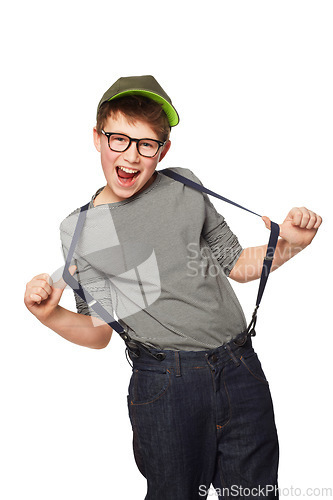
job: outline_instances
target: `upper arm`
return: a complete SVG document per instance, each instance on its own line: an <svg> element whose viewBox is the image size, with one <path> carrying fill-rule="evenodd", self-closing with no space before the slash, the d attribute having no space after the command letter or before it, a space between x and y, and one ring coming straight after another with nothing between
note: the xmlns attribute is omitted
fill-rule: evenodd
<svg viewBox="0 0 333 500"><path fill-rule="evenodd" d="M218 213L206 194L205 201L206 213L205 222L203 230L203 236L226 275L229 276L233 269L241 254L243 249L237 237L230 228L222 215Z"/></svg>
<svg viewBox="0 0 333 500"><path fill-rule="evenodd" d="M110 281L104 272L98 269L90 262L95 252L87 253L83 256L79 253L79 246L76 247L71 263L76 265L76 270L73 276L82 287L85 290L113 317L113 309L110 284ZM63 256L65 260L72 240L72 234L76 224L76 220L71 220L71 226L68 226L69 222L67 221L67 226L62 224L60 228L60 232ZM96 313L92 307L88 305L90 299L85 300L74 291L76 307L78 313L97 319L104 324L106 324L100 316Z"/></svg>
<svg viewBox="0 0 333 500"><path fill-rule="evenodd" d="M206 193L200 193L202 196L204 215L204 220L202 230L202 235L226 275L229 276L229 275L243 250L236 235L232 231L226 222L224 217L218 212ZM198 179L192 171L188 170L186 174L190 179L202 185L201 181Z"/></svg>
<svg viewBox="0 0 333 500"><path fill-rule="evenodd" d="M235 281L241 283L245 282L243 274L241 271L243 258L244 258L244 250L242 250L234 264L229 274L229 278L230 278Z"/></svg>
<svg viewBox="0 0 333 500"><path fill-rule="evenodd" d="M95 269L88 262L81 259L75 259L75 264L77 268L74 276L82 287L103 307L104 307L111 316L113 316L113 309L110 285L110 282L105 274ZM95 311L92 307L88 305L90 299L84 300L74 291L76 306L78 313L91 316L97 319L103 320Z"/></svg>

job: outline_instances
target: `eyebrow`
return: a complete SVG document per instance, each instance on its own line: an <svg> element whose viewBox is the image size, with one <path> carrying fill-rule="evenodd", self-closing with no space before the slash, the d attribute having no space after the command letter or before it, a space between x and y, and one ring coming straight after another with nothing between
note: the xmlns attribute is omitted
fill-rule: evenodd
<svg viewBox="0 0 333 500"><path fill-rule="evenodd" d="M113 132L108 132L107 133L123 135L132 139L140 140L145 139L153 140L157 142L164 142L159 139L148 137L137 138L129 136L130 135L123 133L125 132L117 132L119 131Z"/></svg>

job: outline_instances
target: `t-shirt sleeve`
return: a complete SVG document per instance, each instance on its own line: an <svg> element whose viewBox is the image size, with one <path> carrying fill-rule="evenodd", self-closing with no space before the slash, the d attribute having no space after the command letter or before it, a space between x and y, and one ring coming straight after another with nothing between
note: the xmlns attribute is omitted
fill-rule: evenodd
<svg viewBox="0 0 333 500"><path fill-rule="evenodd" d="M237 237L232 231L221 214L218 213L213 204L206 193L202 193L205 204L205 220L202 232L203 237L212 251L215 257L226 275L228 276L236 263L243 249ZM192 180L202 185L201 181L190 171L192 175Z"/></svg>
<svg viewBox="0 0 333 500"><path fill-rule="evenodd" d="M111 316L113 312L110 284L107 276L95 268L84 258L74 252L74 255L71 262L71 265L75 264L77 268L73 276L85 290L91 294L95 300L99 302L107 311ZM67 226L68 225L62 223L60 226L60 232L61 246L64 259L66 261L67 256L73 233ZM77 311L80 314L92 316L102 319L88 304L89 300L85 301L75 292L73 290Z"/></svg>

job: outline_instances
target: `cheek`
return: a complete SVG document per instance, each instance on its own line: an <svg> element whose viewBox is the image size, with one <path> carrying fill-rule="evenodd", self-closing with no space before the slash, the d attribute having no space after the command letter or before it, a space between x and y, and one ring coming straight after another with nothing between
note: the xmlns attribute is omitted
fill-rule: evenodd
<svg viewBox="0 0 333 500"><path fill-rule="evenodd" d="M151 158L153 159L145 159L144 165L147 173L152 174L155 170L157 166L158 162L157 160L156 162L156 158Z"/></svg>
<svg viewBox="0 0 333 500"><path fill-rule="evenodd" d="M107 151L106 149L102 149L101 154L101 161L103 169L104 170L106 170L113 167L114 164L119 156L119 154L114 152L112 152L108 147Z"/></svg>

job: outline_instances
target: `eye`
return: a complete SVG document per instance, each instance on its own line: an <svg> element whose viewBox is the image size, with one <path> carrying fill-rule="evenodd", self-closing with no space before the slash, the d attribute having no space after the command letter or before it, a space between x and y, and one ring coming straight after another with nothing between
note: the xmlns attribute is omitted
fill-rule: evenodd
<svg viewBox="0 0 333 500"><path fill-rule="evenodd" d="M122 135L115 134L110 136L110 140L109 145L112 150L121 152L127 149L129 143L129 139L126 136Z"/></svg>
<svg viewBox="0 0 333 500"><path fill-rule="evenodd" d="M143 147L147 149L153 148L156 147L156 143L155 145L152 141L143 141L139 144Z"/></svg>
<svg viewBox="0 0 333 500"><path fill-rule="evenodd" d="M128 142L128 139L126 137L120 136L112 136L112 140L117 142L120 143Z"/></svg>

